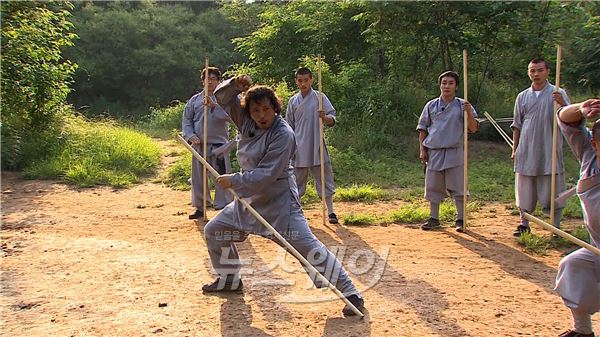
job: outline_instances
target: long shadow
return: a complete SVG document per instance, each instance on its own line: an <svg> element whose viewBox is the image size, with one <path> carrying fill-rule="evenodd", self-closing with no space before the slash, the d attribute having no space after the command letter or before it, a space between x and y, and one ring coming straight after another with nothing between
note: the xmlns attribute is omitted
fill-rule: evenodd
<svg viewBox="0 0 600 337"><path fill-rule="evenodd" d="M292 318L292 314L282 305L276 300L281 291L283 285L279 285L274 287L269 285L257 286L261 289L251 289L254 287L249 287L250 282L246 281L244 285L244 293L253 296L257 305L258 305L266 320L271 322L284 321L288 321ZM253 261L251 265L242 267L242 280L256 279L258 281L268 279L280 284L286 282L282 278L271 270L267 270L268 263L261 258L252 244L249 236L245 241L236 243L240 259ZM206 242L203 233L206 222L199 220L195 223L206 246ZM208 255L204 260L207 270L212 272L212 266ZM278 249L278 245L273 242L272 249Z"/></svg>
<svg viewBox="0 0 600 337"><path fill-rule="evenodd" d="M251 326L253 318L251 308L245 301L243 296L239 295L238 296L232 295L226 297L226 301L222 303L220 310L221 336L226 337L240 336L245 337L260 337L273 336L258 328Z"/></svg>
<svg viewBox="0 0 600 337"><path fill-rule="evenodd" d="M356 317L348 318L341 317L329 318L327 319L323 333L323 337L338 337L336 336L345 337L349 336L358 337L366 337L371 336L371 324L369 311L365 308L363 311L364 317L361 319Z"/></svg>
<svg viewBox="0 0 600 337"><path fill-rule="evenodd" d="M381 280L369 290L375 291L381 296L410 307L420 316L422 321L432 330L441 335L448 336L470 336L468 332L459 325L456 319L444 316L443 311L449 308L449 304L445 298L444 294L430 284L422 280L408 280L402 274L387 265ZM374 250L358 235L343 226L336 226L336 233L342 240L344 246L367 251L381 259L385 259ZM313 228L315 234L326 246L340 244L326 232L322 230ZM372 284L372 275L365 274L349 274L353 278L357 278L364 284ZM364 304L368 308L369 302Z"/></svg>
<svg viewBox="0 0 600 337"><path fill-rule="evenodd" d="M519 278L526 280L539 286L549 293L555 294L553 288L554 280L557 270L539 261L534 259L521 251L483 236L472 231L468 231L466 234L480 242L475 242L467 239L461 235L447 231L443 232L461 245L482 257L495 262L504 271Z"/></svg>

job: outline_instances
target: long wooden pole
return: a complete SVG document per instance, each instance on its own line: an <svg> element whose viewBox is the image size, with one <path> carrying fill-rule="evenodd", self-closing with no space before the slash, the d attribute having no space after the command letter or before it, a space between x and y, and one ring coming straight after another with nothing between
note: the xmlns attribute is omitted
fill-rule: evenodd
<svg viewBox="0 0 600 337"><path fill-rule="evenodd" d="M209 75L208 70L209 64L208 57L205 57L204 80L204 98L205 102L204 106L203 127L203 155L205 160L207 159L208 151L207 143L208 135L208 103L210 98L208 91L208 79ZM203 217L204 221L208 221L207 212L207 206L208 184L207 174L206 167L203 166L203 178Z"/></svg>
<svg viewBox="0 0 600 337"><path fill-rule="evenodd" d="M557 149L558 137L557 112L560 107L558 103L554 100L553 128L552 151L551 189L550 208L550 214L551 224L556 225L555 212L556 184L557 163L558 151L560 149ZM557 45L557 53L556 76L555 92L560 92L560 69L561 63L562 53L560 45Z"/></svg>
<svg viewBox="0 0 600 337"><path fill-rule="evenodd" d="M487 111L485 113L484 111L484 116L488 119L491 125L498 131L501 136L509 146L512 149L514 145L512 140L494 119Z"/></svg>
<svg viewBox="0 0 600 337"><path fill-rule="evenodd" d="M274 228L244 199L240 198L234 190L230 188L228 189L241 204L263 225L278 239L280 243L284 245L288 251L292 253L298 260L302 262L307 269L314 274L331 290L361 318L364 316L338 289L313 266L279 233ZM178 135L177 138L192 154L196 158L201 162L208 171L216 178L220 175L208 162L189 145L181 135Z"/></svg>
<svg viewBox="0 0 600 337"><path fill-rule="evenodd" d="M528 220L533 222L552 232L557 235L558 235L571 242L578 245L583 248L587 249L596 254L600 256L600 249L597 248L569 234L563 231L528 213L524 213L524 217Z"/></svg>
<svg viewBox="0 0 600 337"><path fill-rule="evenodd" d="M320 169L321 180L322 222L324 226L326 225L327 213L326 199L325 176L325 165L324 132L323 120L319 117L319 129ZM319 112L323 110L323 104L322 81L322 65L321 56L319 53L318 58L318 108Z"/></svg>
<svg viewBox="0 0 600 337"><path fill-rule="evenodd" d="M468 191L468 120L467 111L463 111L464 119L464 133L463 137L464 139L463 150L464 154L463 175L464 179L463 180L463 227L465 231L467 227L467 221L468 217L467 213ZM466 48L463 51L463 82L464 100L468 102L468 85L467 58L468 56Z"/></svg>

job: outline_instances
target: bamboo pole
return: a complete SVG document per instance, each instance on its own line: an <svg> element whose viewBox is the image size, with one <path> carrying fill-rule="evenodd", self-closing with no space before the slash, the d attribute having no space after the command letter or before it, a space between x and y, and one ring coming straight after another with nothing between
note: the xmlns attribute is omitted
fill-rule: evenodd
<svg viewBox="0 0 600 337"><path fill-rule="evenodd" d="M560 107L556 100L554 103L553 126L552 153L551 186L550 211L550 216L551 222L554 226L556 222L555 215L556 182L557 160L558 155L557 151L560 149L557 149L558 137L557 112ZM555 84L556 92L560 92L560 69L561 63L562 53L560 45L557 45L557 53L556 76L556 86Z"/></svg>
<svg viewBox="0 0 600 337"><path fill-rule="evenodd" d="M364 317L363 313L359 310L333 285L313 266L279 233L274 228L244 199L240 198L232 188L227 188L241 204L263 225L278 239L280 243L284 245L288 251L292 253L298 260L302 262L307 269L314 274L347 305L351 307L354 312L360 317ZM189 145L179 134L177 138L192 154L196 158L203 164L203 166L216 178L220 175L208 162Z"/></svg>
<svg viewBox="0 0 600 337"><path fill-rule="evenodd" d="M208 151L207 143L208 135L208 104L209 100L208 89L208 79L209 75L208 70L209 64L208 57L205 57L204 80L204 103L203 130L203 151L204 161L209 157L207 157ZM206 167L203 165L203 173L202 177L203 185L203 220L206 221L208 220L207 213L207 205L208 183Z"/></svg>
<svg viewBox="0 0 600 337"><path fill-rule="evenodd" d="M323 121L319 116L319 130L320 168L321 182L322 222L324 226L326 226L327 212L326 200L325 177L325 159L324 130ZM321 55L319 54L317 59L318 63L318 106L319 114L323 109L323 104L322 81L322 64Z"/></svg>
<svg viewBox="0 0 600 337"><path fill-rule="evenodd" d="M485 113L484 111L484 116L489 120L491 125L498 131L501 136L509 146L511 149L515 146L514 145L512 140L494 119L487 111Z"/></svg>
<svg viewBox="0 0 600 337"><path fill-rule="evenodd" d="M563 231L528 213L524 213L524 217L528 220L533 222L548 230L581 247L587 249L592 252L600 256L600 249L589 244Z"/></svg>
<svg viewBox="0 0 600 337"><path fill-rule="evenodd" d="M464 139L463 150L464 154L463 175L463 192L464 196L463 205L463 227L465 231L467 227L467 221L468 217L467 213L468 191L468 119L467 112L465 111L463 112L464 118L464 133L463 137ZM463 51L463 70L464 100L468 102L468 92L467 59L468 56L466 48Z"/></svg>

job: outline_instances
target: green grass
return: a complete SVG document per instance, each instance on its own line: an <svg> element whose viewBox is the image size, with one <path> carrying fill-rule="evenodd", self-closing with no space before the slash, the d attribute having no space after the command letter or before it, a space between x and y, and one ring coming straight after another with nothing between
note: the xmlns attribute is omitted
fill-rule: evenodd
<svg viewBox="0 0 600 337"><path fill-rule="evenodd" d="M429 217L429 208L413 205L415 204L409 204L400 208L399 210L393 211L389 214L389 218L391 222L398 223L408 223L406 224L422 223L426 221Z"/></svg>
<svg viewBox="0 0 600 337"><path fill-rule="evenodd" d="M547 249L550 248L550 244L551 240L548 237L537 235L531 232L525 232L521 236L517 238L517 242L524 247L529 251L533 252L539 255L547 255Z"/></svg>
<svg viewBox="0 0 600 337"><path fill-rule="evenodd" d="M351 213L342 216L343 223L346 225L356 225L361 226L378 224L382 221L375 216L367 214L359 213Z"/></svg>
<svg viewBox="0 0 600 337"><path fill-rule="evenodd" d="M379 187L371 185L356 185L356 184L349 187L343 187L337 188L334 197L334 201L351 201L372 202L378 200L382 200L386 198L387 194Z"/></svg>
<svg viewBox="0 0 600 337"><path fill-rule="evenodd" d="M109 121L97 122L89 122L81 118L71 118L65 125L62 135L64 139L60 148L47 159L32 163L22 171L25 178L32 178L50 179L59 178L69 183L79 186L109 185L117 187L124 187L139 181L140 176L152 173L156 170L160 160L160 147L144 134Z"/></svg>
<svg viewBox="0 0 600 337"><path fill-rule="evenodd" d="M182 117L185 105L185 103L179 103L170 107L158 108L151 108L149 116L141 122L137 124L137 128L142 131L153 137L156 137L164 139L172 138L173 134L180 131L182 126Z"/></svg>
<svg viewBox="0 0 600 337"><path fill-rule="evenodd" d="M185 191L190 190L190 185L187 180L191 177L191 164L192 156L190 152L187 152L179 157L179 159L169 166L166 171L162 180L163 183L172 188L176 190Z"/></svg>

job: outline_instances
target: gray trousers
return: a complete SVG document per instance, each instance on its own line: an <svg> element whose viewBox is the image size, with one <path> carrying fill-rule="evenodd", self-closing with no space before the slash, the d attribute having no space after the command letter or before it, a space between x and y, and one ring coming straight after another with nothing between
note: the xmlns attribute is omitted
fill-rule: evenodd
<svg viewBox="0 0 600 337"><path fill-rule="evenodd" d="M317 193L321 198L321 176L320 165L309 167L294 167L294 173L295 175L300 197L305 194L309 171L311 172L314 178ZM332 196L335 192L334 179L331 161L326 161L324 166L325 180L325 192L327 197Z"/></svg>
<svg viewBox="0 0 600 337"><path fill-rule="evenodd" d="M192 206L202 210L203 204L203 182L202 180L203 174L202 170L203 166L198 160L192 157L191 180ZM228 204L233 201L233 196L227 191L214 182L214 179L211 174L207 171L207 180L205 183L209 186L208 182L208 176L212 180L215 186L215 192L214 209L220 209L224 207ZM213 155L208 156L208 161L215 169L218 173L223 174L227 173L225 158L218 158ZM203 153L203 144L191 145L201 156ZM213 205L209 187L207 195L207 206ZM211 150L211 148L209 144L209 154Z"/></svg>
<svg viewBox="0 0 600 337"><path fill-rule="evenodd" d="M310 229L299 205L293 203L288 230L284 231L277 230L286 240L341 292L346 296L358 293L349 276L336 256L328 250L326 246L317 239ZM250 233L242 230L234 224L233 215L229 206L207 223L204 229L204 233L209 254L213 268L221 277L238 274L241 268L240 258L235 243L244 241ZM316 277L305 268L308 275L315 285L319 288L324 286ZM266 236L282 246L274 236Z"/></svg>
<svg viewBox="0 0 600 337"><path fill-rule="evenodd" d="M459 166L440 171L436 171L428 169L426 170L425 185L425 199L431 202L440 203L449 193L453 198L460 197L464 195L463 177L464 173L463 166Z"/></svg>
<svg viewBox="0 0 600 337"><path fill-rule="evenodd" d="M531 213L535 210L536 204L539 200L543 213L550 214L551 195L551 175L529 176L516 173L515 176L515 188L516 204L522 214L524 212ZM555 198L562 192L565 190L565 185L564 174L557 174L556 181L556 193ZM554 225L558 227L563 208L558 204L556 204L555 213L555 223ZM528 222L521 216L522 223L527 224Z"/></svg>
<svg viewBox="0 0 600 337"><path fill-rule="evenodd" d="M600 310L600 257L586 249L582 248L564 257L560 262L556 282L556 286L555 290L559 293L567 307L590 314L592 314Z"/></svg>

